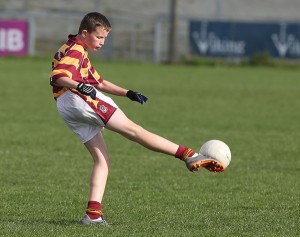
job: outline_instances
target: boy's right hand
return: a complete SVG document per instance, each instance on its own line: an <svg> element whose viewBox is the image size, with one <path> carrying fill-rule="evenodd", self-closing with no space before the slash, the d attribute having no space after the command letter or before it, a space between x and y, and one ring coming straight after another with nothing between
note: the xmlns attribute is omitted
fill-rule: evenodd
<svg viewBox="0 0 300 237"><path fill-rule="evenodd" d="M96 90L92 85L81 83L78 84L76 89L81 93L85 95L89 96L93 99L97 98L96 97Z"/></svg>

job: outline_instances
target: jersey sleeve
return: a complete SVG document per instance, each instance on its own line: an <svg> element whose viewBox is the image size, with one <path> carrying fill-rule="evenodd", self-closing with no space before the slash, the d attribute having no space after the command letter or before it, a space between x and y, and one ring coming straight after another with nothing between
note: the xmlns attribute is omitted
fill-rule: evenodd
<svg viewBox="0 0 300 237"><path fill-rule="evenodd" d="M51 82L54 83L59 78L63 77L67 77L71 79L75 78L77 74L77 71L81 63L83 56L83 48L80 46L76 45L75 47L68 48L63 46L59 51L55 54L52 67L53 67L53 69L51 73Z"/></svg>

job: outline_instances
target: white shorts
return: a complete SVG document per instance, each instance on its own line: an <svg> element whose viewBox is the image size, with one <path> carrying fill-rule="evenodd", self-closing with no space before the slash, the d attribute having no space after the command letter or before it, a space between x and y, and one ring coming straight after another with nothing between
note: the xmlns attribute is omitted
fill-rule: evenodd
<svg viewBox="0 0 300 237"><path fill-rule="evenodd" d="M57 99L57 107L60 114L63 119L70 129L75 132L83 143L85 143L90 140L104 128L106 123L107 123L112 115L118 107L113 100L109 97L97 91L97 96L96 100L92 100L88 97L81 94L77 94L69 90L60 95Z"/></svg>

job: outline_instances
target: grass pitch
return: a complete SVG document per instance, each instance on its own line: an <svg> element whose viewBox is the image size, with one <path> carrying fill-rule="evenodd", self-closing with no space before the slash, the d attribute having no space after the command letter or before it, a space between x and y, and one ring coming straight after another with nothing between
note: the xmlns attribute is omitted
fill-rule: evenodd
<svg viewBox="0 0 300 237"><path fill-rule="evenodd" d="M106 219L114 224L109 228L94 226L87 227L77 224L86 207L89 175L92 163L90 156L78 139L66 126L57 113L48 80L51 68L51 58L0 58L1 73L0 136L0 236L190 236L288 236L299 236L300 159L299 136L300 127L299 70L237 67L211 67L159 66L129 63L106 63L92 60L95 67L104 78L122 86L142 92L149 97L149 102L142 106L125 98L113 98L129 117L144 127L177 143L186 145L198 150L205 141L212 139L222 139L231 147L232 161L226 172L219 174L210 173L205 170L195 173L188 172L183 163L171 157L149 151L109 131L105 131L104 135L111 155L111 168L103 205Z"/></svg>

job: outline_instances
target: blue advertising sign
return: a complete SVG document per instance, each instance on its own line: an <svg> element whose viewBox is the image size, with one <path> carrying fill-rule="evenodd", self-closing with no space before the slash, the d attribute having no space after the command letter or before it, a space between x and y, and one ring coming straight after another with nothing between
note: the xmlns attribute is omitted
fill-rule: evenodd
<svg viewBox="0 0 300 237"><path fill-rule="evenodd" d="M300 24L294 23L284 23L252 22L232 22L210 21L190 21L189 38L192 53L203 56L222 57L247 57L251 56L255 53L262 52L269 52L271 56L275 57L300 59Z"/></svg>

